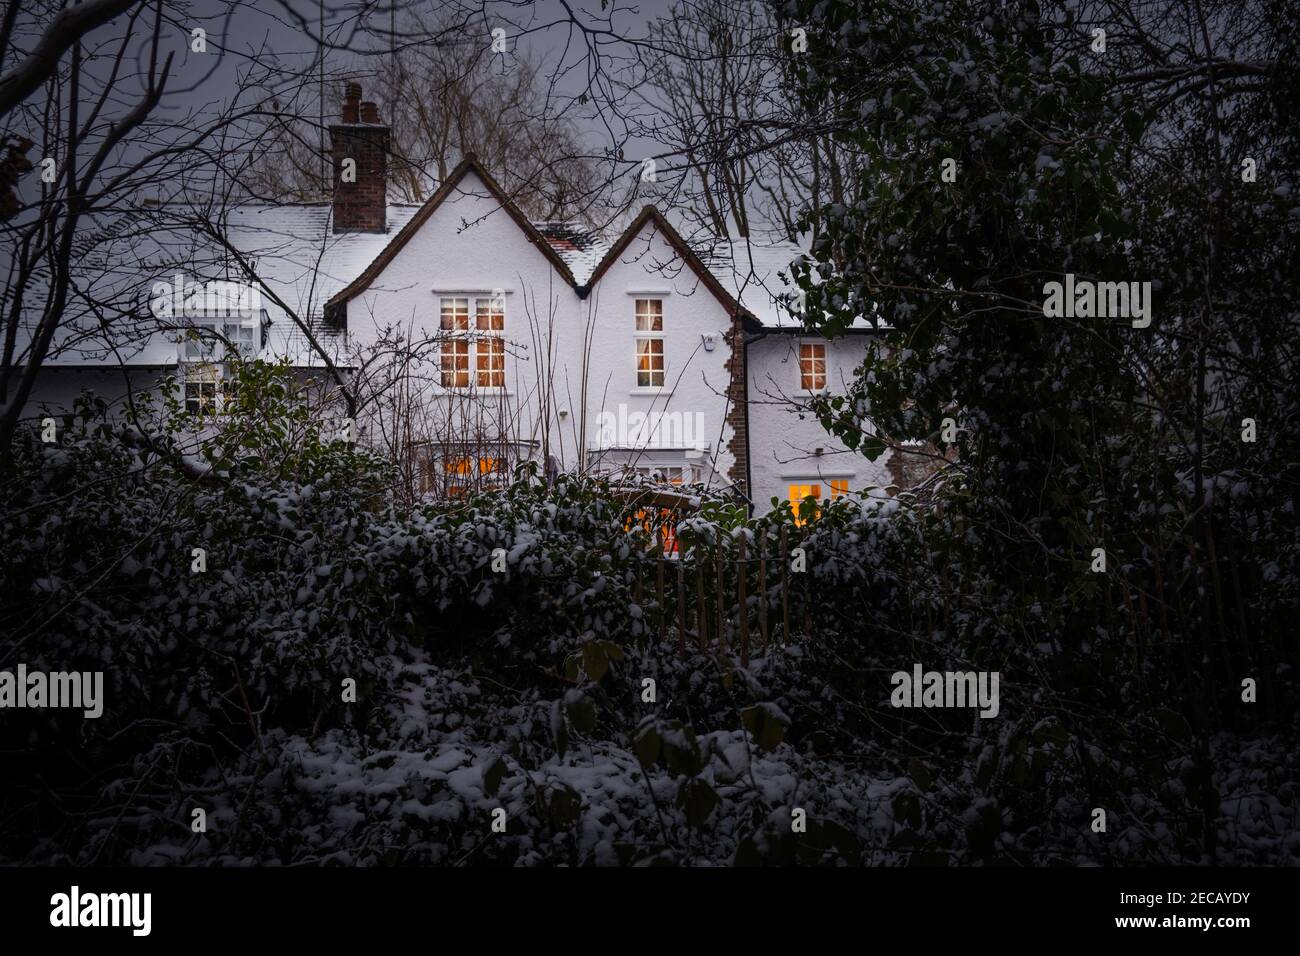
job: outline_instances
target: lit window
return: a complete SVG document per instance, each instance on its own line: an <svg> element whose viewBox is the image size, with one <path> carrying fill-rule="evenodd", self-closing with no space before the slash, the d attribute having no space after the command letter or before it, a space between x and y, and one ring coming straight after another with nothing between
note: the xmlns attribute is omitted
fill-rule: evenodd
<svg viewBox="0 0 1300 956"><path fill-rule="evenodd" d="M849 483L847 479L833 479L829 481L831 495L832 500L848 494L849 487Z"/></svg>
<svg viewBox="0 0 1300 956"><path fill-rule="evenodd" d="M505 387L505 351L504 340L498 336L479 340L477 346L476 365L477 373L476 382L479 387Z"/></svg>
<svg viewBox="0 0 1300 956"><path fill-rule="evenodd" d="M421 464L420 485L421 493L439 495L449 498L465 498L472 490L495 491L504 487L508 463L505 458L485 455L456 455L442 459L436 466L437 457L426 458Z"/></svg>
<svg viewBox="0 0 1300 956"><path fill-rule="evenodd" d="M470 383L469 368L469 341L459 335L469 330L469 300L465 298L442 298L440 304L440 328L442 332L441 355L441 384L445 387L468 387Z"/></svg>
<svg viewBox="0 0 1300 956"><path fill-rule="evenodd" d="M664 341L662 336L663 324L663 304L661 299L635 299L636 382L638 387L662 387L665 382Z"/></svg>
<svg viewBox="0 0 1300 956"><path fill-rule="evenodd" d="M444 463L444 469L447 475L446 488L446 497L456 499L465 497L471 486L471 459L467 457L448 459Z"/></svg>
<svg viewBox="0 0 1300 956"><path fill-rule="evenodd" d="M440 299L440 326L443 333L441 348L441 379L443 387L466 388L472 383L481 388L503 388L505 384L505 340L503 335L505 324L504 301L501 296L484 296L472 299L468 297L445 297ZM471 328L471 306L474 320ZM471 379L471 354L473 375Z"/></svg>
<svg viewBox="0 0 1300 956"><path fill-rule="evenodd" d="M800 517L800 511L803 503L809 496L819 502L821 498L821 485L817 483L797 483L789 485L788 493L788 499L795 517L794 522L796 526L801 526L806 520ZM814 518L821 512L814 512Z"/></svg>
<svg viewBox="0 0 1300 956"><path fill-rule="evenodd" d="M476 329L479 335L476 347L476 384L480 387L505 387L505 342L502 334L504 329L504 303L500 297L476 299Z"/></svg>
<svg viewBox="0 0 1300 956"><path fill-rule="evenodd" d="M677 554L680 548L677 532L677 523L673 510L665 508L657 509L639 509L625 521L625 530L630 532L637 526L657 538L661 529L663 534L663 553L667 555Z"/></svg>
<svg viewBox="0 0 1300 956"><path fill-rule="evenodd" d="M810 496L820 501L821 495L821 487L819 483L805 483L803 484L791 484L789 487L789 500L793 503L798 503Z"/></svg>
<svg viewBox="0 0 1300 956"><path fill-rule="evenodd" d="M217 403L219 372L216 366L208 364L195 364L185 370L184 394L186 413L192 415L215 415L218 410Z"/></svg>
<svg viewBox="0 0 1300 956"><path fill-rule="evenodd" d="M826 343L810 342L800 343L799 359L800 363L800 386L802 390L812 392L824 390L826 386Z"/></svg>

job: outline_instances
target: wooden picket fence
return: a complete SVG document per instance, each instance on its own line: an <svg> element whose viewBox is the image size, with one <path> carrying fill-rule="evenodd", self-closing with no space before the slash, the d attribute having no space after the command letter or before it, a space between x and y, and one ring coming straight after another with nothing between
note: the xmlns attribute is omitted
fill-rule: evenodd
<svg viewBox="0 0 1300 956"><path fill-rule="evenodd" d="M748 666L751 653L785 645L811 633L813 613L812 575L792 571L792 554L801 542L788 526L782 526L776 541L757 533L753 544L744 536L720 536L711 542L678 538L674 518L664 516L653 522L652 537L636 566L635 600L645 613L651 635L656 634L662 646L674 635L678 652L684 656L690 643L702 652L738 653L742 666Z"/></svg>

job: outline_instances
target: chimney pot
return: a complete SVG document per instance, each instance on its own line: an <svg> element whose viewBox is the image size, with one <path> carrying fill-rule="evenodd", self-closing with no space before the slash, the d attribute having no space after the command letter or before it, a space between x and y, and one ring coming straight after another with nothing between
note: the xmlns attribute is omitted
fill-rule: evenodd
<svg viewBox="0 0 1300 956"><path fill-rule="evenodd" d="M360 83L346 83L341 124L330 127L334 166L333 229L334 233L357 232L386 232L386 168L390 142L390 130L381 124L376 104L371 101L360 102L361 87ZM349 160L354 164L356 179L345 182L341 179L344 163Z"/></svg>
<svg viewBox="0 0 1300 956"><path fill-rule="evenodd" d="M347 83L345 89L345 94L341 112L341 119L344 124L354 124L359 122L359 102L361 94L361 85L356 83Z"/></svg>

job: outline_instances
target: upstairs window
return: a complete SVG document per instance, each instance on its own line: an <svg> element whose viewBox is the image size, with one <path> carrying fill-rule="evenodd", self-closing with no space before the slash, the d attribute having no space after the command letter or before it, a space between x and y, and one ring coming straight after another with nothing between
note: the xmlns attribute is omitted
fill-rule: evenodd
<svg viewBox="0 0 1300 956"><path fill-rule="evenodd" d="M826 344L819 342L804 342L799 345L800 381L800 389L807 392L817 392L825 389L827 380L826 367Z"/></svg>
<svg viewBox="0 0 1300 956"><path fill-rule="evenodd" d="M445 387L465 388L470 385L469 364L469 341L466 335L469 329L469 298L442 298L440 302L440 329L442 334L441 353L441 384Z"/></svg>
<svg viewBox="0 0 1300 956"><path fill-rule="evenodd" d="M466 388L472 384L481 388L505 388L505 378L504 299L499 296L445 297L440 299L441 357L441 384L448 388Z"/></svg>
<svg viewBox="0 0 1300 956"><path fill-rule="evenodd" d="M661 299L635 299L636 385L640 388L657 388L664 386L665 376L663 325L663 303Z"/></svg>
<svg viewBox="0 0 1300 956"><path fill-rule="evenodd" d="M190 327L184 331L181 350L181 374L185 409L188 415L200 416L221 414L224 401L232 397L231 384L227 377L226 361L236 355L246 358L255 358L259 347L260 326L255 322L244 322L237 319L200 318L189 321Z"/></svg>
<svg viewBox="0 0 1300 956"><path fill-rule="evenodd" d="M504 388L505 382L504 302L499 298L480 299L476 300L476 330L478 334L476 361L476 383L478 387Z"/></svg>
<svg viewBox="0 0 1300 956"><path fill-rule="evenodd" d="M254 357L257 351L259 327L253 322L246 323L237 320L207 319L195 319L190 321L190 327L184 333L183 359L187 362L219 362L233 352L248 358Z"/></svg>

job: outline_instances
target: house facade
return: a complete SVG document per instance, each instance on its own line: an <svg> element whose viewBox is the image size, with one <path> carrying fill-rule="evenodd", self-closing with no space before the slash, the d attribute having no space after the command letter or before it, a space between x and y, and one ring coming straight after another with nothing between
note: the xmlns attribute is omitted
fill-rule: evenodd
<svg viewBox="0 0 1300 956"><path fill-rule="evenodd" d="M418 463L420 487L430 495L453 496L499 484L519 460L539 461L547 470L637 474L672 484L701 484L742 495L761 513L776 499L882 494L894 481L887 457L874 463L831 439L806 406L814 395L842 391L865 356L871 330L863 327L831 341L809 334L784 310L780 274L800 251L792 244L722 243L705 250L692 249L657 208L647 205L612 242L568 223L529 222L475 158L467 157L419 207L388 204L385 174L389 132L353 85L331 134L336 183L332 203L300 206L237 206L222 216L221 239L255 295L255 307L213 319L188 315L145 335L127 360L112 350L63 349L42 371L31 412L67 406L83 386L114 398L128 379L142 393L171 374L191 411L220 413L223 350L283 360L321 380L345 381L353 396L358 440L409 454ZM189 323L213 335L177 334Z"/></svg>

